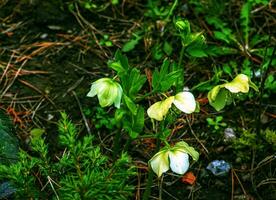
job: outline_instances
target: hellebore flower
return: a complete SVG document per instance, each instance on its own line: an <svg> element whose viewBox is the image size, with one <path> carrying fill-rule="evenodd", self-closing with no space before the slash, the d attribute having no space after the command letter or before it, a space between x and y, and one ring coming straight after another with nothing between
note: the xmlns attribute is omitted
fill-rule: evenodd
<svg viewBox="0 0 276 200"><path fill-rule="evenodd" d="M238 92L244 93L248 93L250 87L254 89L255 91L259 91L256 85L249 79L249 77L243 74L239 74L230 82L223 84L215 86L210 92L209 90L208 97L209 103L218 111L224 108L224 107L232 102L232 98L231 93L240 93Z"/></svg>
<svg viewBox="0 0 276 200"><path fill-rule="evenodd" d="M111 106L114 102L114 106L117 108L120 108L120 104L122 95L122 89L120 85L120 84L109 78L102 78L92 83L91 89L87 95L89 97L93 97L97 95L99 102L100 106L102 107Z"/></svg>
<svg viewBox="0 0 276 200"><path fill-rule="evenodd" d="M164 150L165 151L161 151L154 155L152 159L149 162L152 169L157 175L159 177L164 173L168 171L169 169L169 161L168 156L169 152Z"/></svg>
<svg viewBox="0 0 276 200"><path fill-rule="evenodd" d="M195 151L193 147L191 147L186 143L182 141L183 142L179 142L173 147L165 147L165 148L154 155L149 162L149 164L151 168L157 175L159 177L164 173L168 171L170 167L172 171L178 174L183 174L188 171L189 165L189 154L193 159L194 160L198 160L199 155L197 151Z"/></svg>
<svg viewBox="0 0 276 200"><path fill-rule="evenodd" d="M157 119L155 120L161 121L164 119L163 118L167 113L172 104L173 104L180 110L185 113L189 114L195 111L196 107L196 102L194 97L192 93L188 92L181 92L173 96L169 97L162 101L159 101L155 103L148 108L147 112L150 118Z"/></svg>

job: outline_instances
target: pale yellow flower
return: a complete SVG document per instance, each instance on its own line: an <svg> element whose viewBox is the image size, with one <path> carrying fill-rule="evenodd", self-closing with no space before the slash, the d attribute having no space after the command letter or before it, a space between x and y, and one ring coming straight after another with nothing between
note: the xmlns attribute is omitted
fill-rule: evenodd
<svg viewBox="0 0 276 200"><path fill-rule="evenodd" d="M89 97L93 97L97 95L99 102L100 106L102 107L111 106L114 102L114 106L118 108L120 108L120 104L122 95L122 89L120 85L120 84L109 78L102 78L92 83L91 89L87 95Z"/></svg>
<svg viewBox="0 0 276 200"><path fill-rule="evenodd" d="M192 93L188 92L181 92L173 96L169 97L162 101L159 101L155 103L148 108L147 112L150 118L160 121L162 121L164 117L167 113L173 103L179 110L180 110L185 113L189 114L195 111L196 107L196 102L194 97Z"/></svg>

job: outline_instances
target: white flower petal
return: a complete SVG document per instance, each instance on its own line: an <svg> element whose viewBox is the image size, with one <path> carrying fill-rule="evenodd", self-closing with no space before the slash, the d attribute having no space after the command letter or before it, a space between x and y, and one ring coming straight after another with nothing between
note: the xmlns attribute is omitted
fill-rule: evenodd
<svg viewBox="0 0 276 200"><path fill-rule="evenodd" d="M176 107L183 112L189 114L195 111L196 107L196 102L194 97L192 93L188 92L181 92L176 95L173 102Z"/></svg>
<svg viewBox="0 0 276 200"><path fill-rule="evenodd" d="M189 158L188 154L181 151L173 150L175 151L170 151L169 153L170 167L172 171L178 174L183 174L188 170L189 166Z"/></svg>
<svg viewBox="0 0 276 200"><path fill-rule="evenodd" d="M116 108L120 108L120 105L123 91L121 86L119 85L121 84L116 83L117 85L117 95L115 99L114 100L114 105Z"/></svg>
<svg viewBox="0 0 276 200"><path fill-rule="evenodd" d="M87 95L89 97L93 97L97 95L97 88L95 84L92 84L90 90Z"/></svg>
<svg viewBox="0 0 276 200"><path fill-rule="evenodd" d="M161 151L159 152L153 156L153 157L149 162L150 165L152 169L157 175L159 177L164 173L169 170L169 164L168 155L168 151Z"/></svg>

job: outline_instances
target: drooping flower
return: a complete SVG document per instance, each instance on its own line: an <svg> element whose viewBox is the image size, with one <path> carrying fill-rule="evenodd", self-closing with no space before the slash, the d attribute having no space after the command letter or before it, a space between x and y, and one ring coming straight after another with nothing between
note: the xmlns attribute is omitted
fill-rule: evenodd
<svg viewBox="0 0 276 200"><path fill-rule="evenodd" d="M181 141L177 143L174 147L166 147L162 150L155 154L149 162L149 164L151 168L157 175L159 177L170 169L174 172L178 174L183 174L188 171L189 165L189 154L193 159L194 160L198 160L199 156L198 152L194 150L194 148L189 146L186 142Z"/></svg>
<svg viewBox="0 0 276 200"><path fill-rule="evenodd" d="M185 113L189 114L195 111L196 107L196 102L194 97L192 93L188 92L181 92L173 96L169 97L162 101L159 101L150 106L147 111L149 117L155 119L159 121L162 121L164 117L167 113L173 103L179 110L180 110Z"/></svg>
<svg viewBox="0 0 276 200"><path fill-rule="evenodd" d="M116 108L120 108L120 104L122 95L122 89L119 83L109 78L102 78L92 83L91 89L87 95L89 97L93 97L97 95L99 102L100 106L102 107L111 106L113 103Z"/></svg>
<svg viewBox="0 0 276 200"><path fill-rule="evenodd" d="M159 152L153 156L153 158L149 161L152 169L157 175L159 177L164 173L168 171L169 170L169 166L168 151L161 151Z"/></svg>
<svg viewBox="0 0 276 200"><path fill-rule="evenodd" d="M232 102L232 97L231 93L248 93L250 87L254 89L255 91L259 91L256 85L251 81L249 77L243 74L239 74L230 82L215 86L213 89L208 92L208 99L210 104L218 111L219 111Z"/></svg>

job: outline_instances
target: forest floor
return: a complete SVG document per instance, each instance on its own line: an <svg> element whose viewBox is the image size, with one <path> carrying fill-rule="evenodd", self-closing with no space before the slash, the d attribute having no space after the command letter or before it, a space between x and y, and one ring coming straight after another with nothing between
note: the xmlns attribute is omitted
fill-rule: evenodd
<svg viewBox="0 0 276 200"><path fill-rule="evenodd" d="M107 154L113 139L112 131L108 126L113 114L113 109L100 109L97 98L90 98L86 97L92 82L100 78L115 74L112 70L107 67L107 61L112 59L117 49L121 49L139 30L152 27L156 31L151 35L158 35L159 19L143 15L149 10L144 1L124 1L117 6L113 5L108 1L104 6L89 10L80 6L70 11L68 2L63 4L44 1L40 3L36 1L0 1L0 109L8 114L12 118L22 148L27 150L32 130L38 128L44 131L46 140L49 144L50 151L55 152L55 146L57 122L60 118L60 112L65 111L77 126L83 135L87 134L90 130L98 136L100 142L104 137L104 143L99 144ZM205 107L207 99L203 93L204 89L197 91L197 99L201 100L203 112L194 114L190 119L190 124L178 124L174 131L193 132L185 137L186 141L197 144L201 157L193 172L196 178L196 183L192 185L170 176L164 177L163 192L163 199L274 199L276 194L275 132L273 142L269 143L255 136L251 141L241 133L254 134L258 129L275 131L276 124L276 114L275 89L268 88L261 104L252 98L238 104L234 110L230 107L218 113L209 107ZM215 70L213 66L228 63L241 66L243 54L238 55L224 55L220 57L205 57L198 60L192 59L185 61L187 72L184 77L191 85L203 80L209 80ZM152 70L160 64L160 60L153 59L153 51L150 42L161 43L164 36L150 38L149 33L144 31L140 40L133 50L125 52L132 66L137 66L142 71ZM147 170L147 163L150 158L155 140L141 139L133 143L133 148L128 151L138 168L137 184L135 193L136 199L141 198L145 186ZM252 21L253 29L258 30L261 36L266 30L270 30L270 46L275 46L275 5L263 6L256 6L255 17ZM213 35L212 28L205 21L204 16L195 14L195 10L187 3L183 3L177 10L181 15L191 19L192 28L202 30L207 36ZM226 175L216 176L206 169L207 165L214 160L224 160L231 164L231 169ZM233 131L240 140L234 144L225 140L224 135L227 130ZM242 6L235 0L227 12L233 13L234 23L238 21L239 15L235 16L235 10ZM264 58L252 56L252 66L258 66L263 62ZM159 189L153 184L152 199L158 198ZM275 77L275 65L268 70L267 76ZM95 116L106 117L107 122ZM176 52L171 58L177 59L178 55ZM262 30L259 24L266 21ZM177 46L172 52L181 50ZM207 118L212 119L214 123L208 122ZM164 38L176 43L172 38ZM99 123L101 127L95 127L95 123ZM256 121L260 122L256 128Z"/></svg>

